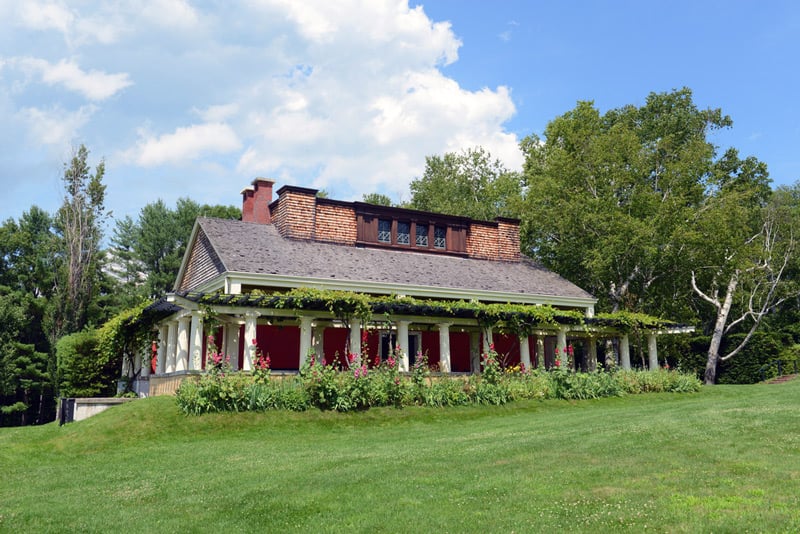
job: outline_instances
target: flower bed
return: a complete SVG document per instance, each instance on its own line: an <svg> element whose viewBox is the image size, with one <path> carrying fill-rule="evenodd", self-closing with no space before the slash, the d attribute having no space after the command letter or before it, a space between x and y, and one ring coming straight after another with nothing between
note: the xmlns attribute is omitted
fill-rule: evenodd
<svg viewBox="0 0 800 534"><path fill-rule="evenodd" d="M268 359L259 356L254 373L231 372L224 357L211 358L214 364L206 374L184 381L176 393L177 404L186 414L199 414L212 412L281 409L299 411L311 409L346 411L364 410L380 406L452 406L476 404L500 405L521 399L584 399L650 392L691 392L700 390L701 384L696 377L676 371L620 371L585 373L575 373L562 366L546 372L543 368L527 369L522 366L503 369L495 352L491 350L482 356L482 373L468 376L433 375L425 357L420 354L410 373L399 373L395 354L383 361L350 354L346 365L322 361L312 355L294 380L271 381Z"/></svg>

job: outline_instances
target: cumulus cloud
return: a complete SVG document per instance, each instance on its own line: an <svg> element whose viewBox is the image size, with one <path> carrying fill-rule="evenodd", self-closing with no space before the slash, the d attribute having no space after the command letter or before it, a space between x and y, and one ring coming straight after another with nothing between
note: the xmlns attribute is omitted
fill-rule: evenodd
<svg viewBox="0 0 800 534"><path fill-rule="evenodd" d="M78 137L78 132L89 120L97 109L94 105L82 106L77 111L70 111L57 106L46 109L31 107L21 109L16 115L28 126L29 137L39 143L49 145L67 147Z"/></svg>
<svg viewBox="0 0 800 534"><path fill-rule="evenodd" d="M26 57L12 59L9 63L15 65L28 72L38 74L43 82L52 85L61 85L72 91L81 94L89 100L100 101L108 98L132 84L127 73L108 74L98 70L84 71L74 62L63 59L57 63L53 64L43 59Z"/></svg>
<svg viewBox="0 0 800 534"><path fill-rule="evenodd" d="M167 164L186 164L205 155L226 153L238 150L241 144L236 134L229 125L218 123L210 123L177 128L173 133L160 135L156 137L142 132L141 137L135 148L130 149L123 154L123 160L131 161L140 166L149 167Z"/></svg>
<svg viewBox="0 0 800 534"><path fill-rule="evenodd" d="M509 88L501 86L469 90L447 75L442 67L457 61L461 42L449 22L432 20L420 5L412 8L403 0L339 0L335 1L250 0L231 9L223 5L192 3L186 0L143 0L137 3L69 3L31 0L13 8L14 28L27 27L13 41L49 39L47 48L18 51L16 56L6 57L0 89L46 144L68 139L71 144L77 131L90 146L100 140L121 185L126 172L140 183L151 178L159 196L170 197L163 188L174 185L183 196L190 184L207 179L209 194L221 199L230 192L229 180L243 183L255 176L270 176L283 182L324 188L337 198L360 198L363 193L379 191L399 199L408 194L408 183L423 173L426 156L481 145L514 169L522 163L516 136L503 126L516 112ZM70 91L103 108L79 107ZM115 72L88 69L86 65L114 65ZM65 120L63 128L46 124L60 115ZM172 173L170 167L191 168L192 173ZM27 77L5 76L11 68ZM169 184L151 177L171 175ZM123 91L125 98L111 98Z"/></svg>
<svg viewBox="0 0 800 534"><path fill-rule="evenodd" d="M338 9L330 3L301 3L276 1L265 4L281 7L300 33L298 67L284 77L276 77L241 95L242 108L246 110L239 125L247 146L238 164L238 173L286 175L312 181L315 187L343 190L357 198L362 192L379 190L400 197L406 193L409 181L423 173L425 156L482 145L515 169L523 162L515 135L505 132L502 125L516 112L507 87L469 91L441 72L440 66L456 60L461 43L448 23L433 23L420 7L410 9L405 2L349 2L349 9Z"/></svg>

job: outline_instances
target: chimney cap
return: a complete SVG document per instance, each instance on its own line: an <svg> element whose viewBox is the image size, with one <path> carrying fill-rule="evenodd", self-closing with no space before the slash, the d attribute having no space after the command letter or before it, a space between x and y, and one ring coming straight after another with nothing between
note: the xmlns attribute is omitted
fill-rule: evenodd
<svg viewBox="0 0 800 534"><path fill-rule="evenodd" d="M244 194L249 191L252 192L256 189L251 185L252 186L247 186L241 190L240 194Z"/></svg>
<svg viewBox="0 0 800 534"><path fill-rule="evenodd" d="M261 177L257 177L252 181L252 185L254 186L259 183L264 183L275 184L275 180L274 180L270 178Z"/></svg>

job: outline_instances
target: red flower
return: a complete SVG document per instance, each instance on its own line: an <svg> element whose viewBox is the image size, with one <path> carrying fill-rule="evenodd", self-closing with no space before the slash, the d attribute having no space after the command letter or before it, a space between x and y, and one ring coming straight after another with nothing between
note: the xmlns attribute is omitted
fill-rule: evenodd
<svg viewBox="0 0 800 534"><path fill-rule="evenodd" d="M490 343L489 346L490 351L495 351L495 347L494 343Z"/></svg>

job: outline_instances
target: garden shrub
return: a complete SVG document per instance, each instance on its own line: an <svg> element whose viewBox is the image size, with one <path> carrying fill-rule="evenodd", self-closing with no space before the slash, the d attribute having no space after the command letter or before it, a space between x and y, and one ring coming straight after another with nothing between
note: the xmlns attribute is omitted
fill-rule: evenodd
<svg viewBox="0 0 800 534"><path fill-rule="evenodd" d="M98 349L100 341L97 330L85 330L61 338L56 345L56 351L60 390L61 396L78 397L113 396L116 392L116 381L119 375L119 362Z"/></svg>
<svg viewBox="0 0 800 534"><path fill-rule="evenodd" d="M469 376L432 376L425 357L420 354L409 375L401 375L393 356L384 362L377 362L371 367L356 357L349 358L350 367L339 368L339 364L319 362L312 356L294 380L270 380L269 368L261 366L258 372L251 374L230 371L225 365L214 365L209 373L186 381L180 387L176 396L179 405L186 414L248 410L261 411L278 409L300 411L312 408L345 412L384 406L400 407L410 405L437 407L462 406L471 404L502 405L515 400L556 398L569 400L586 399L650 392L692 392L700 389L701 382L693 375L669 370L574 373L565 366L547 372L541 369L530 370L518 367L503 370L493 352L483 356L483 373Z"/></svg>

